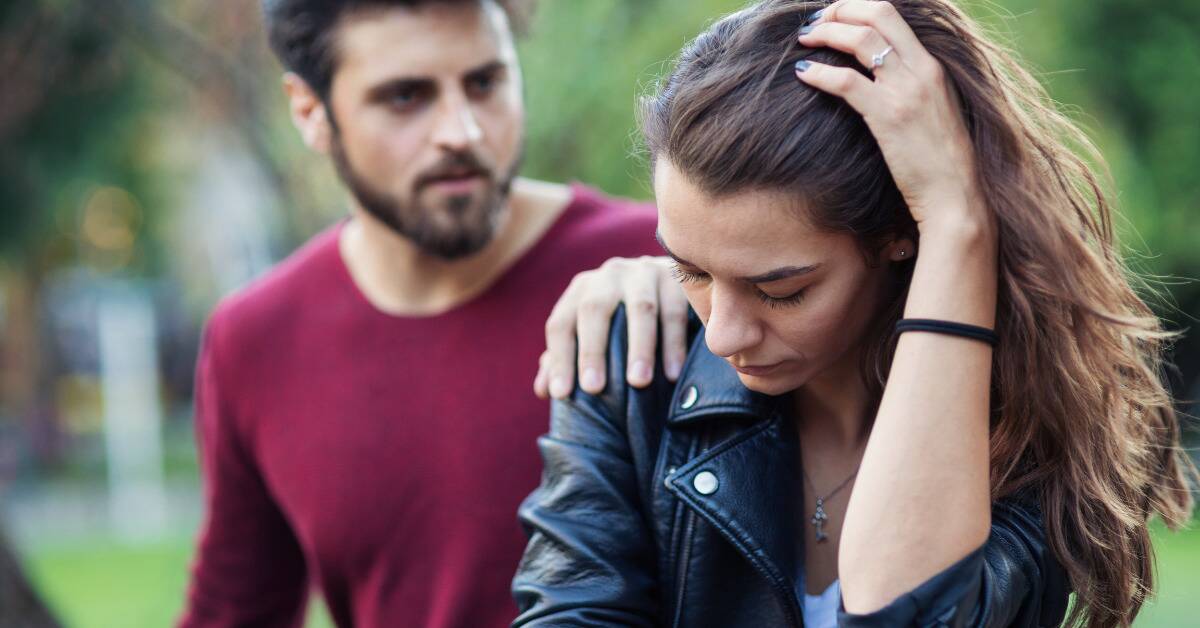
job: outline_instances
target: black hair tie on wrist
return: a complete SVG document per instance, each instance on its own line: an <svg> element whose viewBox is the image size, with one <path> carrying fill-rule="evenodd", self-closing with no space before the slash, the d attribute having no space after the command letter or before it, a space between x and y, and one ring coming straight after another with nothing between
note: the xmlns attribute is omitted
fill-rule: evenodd
<svg viewBox="0 0 1200 628"><path fill-rule="evenodd" d="M896 323L895 334L900 334L909 331L917 331L937 333L967 338L984 342L994 347L998 344L998 335L992 330L984 327L954 322L931 319L901 319Z"/></svg>

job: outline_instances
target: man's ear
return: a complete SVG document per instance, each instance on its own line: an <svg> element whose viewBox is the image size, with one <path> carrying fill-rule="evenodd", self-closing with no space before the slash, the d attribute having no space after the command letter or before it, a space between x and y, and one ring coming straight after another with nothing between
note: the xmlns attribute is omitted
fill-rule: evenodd
<svg viewBox="0 0 1200 628"><path fill-rule="evenodd" d="M283 77L283 87L289 101L289 108L292 120L306 145L313 150L327 155L331 147L332 130L324 102L308 84L297 74L288 71Z"/></svg>

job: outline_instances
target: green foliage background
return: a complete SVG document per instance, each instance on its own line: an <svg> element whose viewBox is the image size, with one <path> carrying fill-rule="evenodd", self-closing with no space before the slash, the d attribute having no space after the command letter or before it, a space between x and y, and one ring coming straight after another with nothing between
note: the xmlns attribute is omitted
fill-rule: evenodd
<svg viewBox="0 0 1200 628"><path fill-rule="evenodd" d="M288 128L275 68L259 38L229 46L228 26L203 7L229 4L184 0L83 3L75 0L40 0L32 10L45 26L34 33L52 43L57 63L47 63L43 77L12 88L37 86L37 108L0 129L3 149L0 176L0 255L19 262L45 253L56 230L62 231L83 188L91 184L122 185L152 209L143 230L150 249L156 240L154 213L172 212L172 181L179 173L149 158L163 118L194 110L214 81L240 99L257 102L221 105L251 118L246 131L271 145L261 156L288 181L316 179L317 193L289 197L287 235L293 244L309 234L316 218L337 194L337 185L325 165L310 159ZM1190 276L1200 273L1200 184L1200 1L1151 0L1134 4L1114 0L1010 1L963 5L1023 56L1101 146L1114 172L1120 207L1129 224L1126 241L1139 253L1152 256L1146 267L1157 273ZM648 197L643 163L638 159L633 110L637 95L646 91L681 45L714 18L743 4L735 0L543 0L530 35L521 45L529 108L528 175L555 180L581 179L617 194ZM0 2L0 41L19 48L31 14L28 3ZM176 59L188 50L159 50L173 33L150 35L138 31L164 27L145 16L151 15L191 35L211 59ZM191 65L226 66L239 71L214 78ZM135 270L152 275L162 271L162 260L153 256ZM258 16L241 5L236 14L256 27ZM238 32L258 34L243 24Z"/></svg>

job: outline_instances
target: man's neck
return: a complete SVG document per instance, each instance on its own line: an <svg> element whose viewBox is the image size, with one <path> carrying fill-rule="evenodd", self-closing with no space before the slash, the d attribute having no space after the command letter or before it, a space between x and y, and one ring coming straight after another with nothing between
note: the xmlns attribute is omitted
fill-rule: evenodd
<svg viewBox="0 0 1200 628"><path fill-rule="evenodd" d="M571 192L566 186L519 179L514 182L510 197L494 239L479 252L463 259L448 261L425 252L359 207L352 207L352 218L342 231L339 242L339 251L357 288L376 307L387 314L413 316L432 316L444 313L486 291L517 259L537 242L570 202Z"/></svg>

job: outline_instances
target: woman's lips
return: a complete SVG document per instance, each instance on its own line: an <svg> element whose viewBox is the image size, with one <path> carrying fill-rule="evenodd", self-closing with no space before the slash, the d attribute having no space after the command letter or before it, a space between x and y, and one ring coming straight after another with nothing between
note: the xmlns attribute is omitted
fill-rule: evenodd
<svg viewBox="0 0 1200 628"><path fill-rule="evenodd" d="M733 365L733 368L740 373L746 375L756 377L762 377L768 375L779 368L782 363L775 363L777 364L754 366L741 366Z"/></svg>

